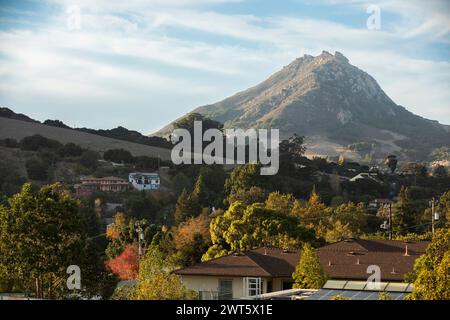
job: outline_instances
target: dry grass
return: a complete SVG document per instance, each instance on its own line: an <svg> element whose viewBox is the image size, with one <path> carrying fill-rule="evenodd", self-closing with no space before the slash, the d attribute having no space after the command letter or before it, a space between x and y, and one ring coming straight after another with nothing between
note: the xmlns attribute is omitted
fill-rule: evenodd
<svg viewBox="0 0 450 320"><path fill-rule="evenodd" d="M170 150L162 148L149 146L110 138L100 136L74 130L54 127L36 123L33 123L0 117L0 139L9 138L13 138L19 140L27 136L38 134L48 138L56 140L62 143L67 143L71 142L79 145L84 148L88 148L95 151L104 152L110 149L117 149L121 148L129 151L135 156L140 156L161 157L161 159L170 160Z"/></svg>

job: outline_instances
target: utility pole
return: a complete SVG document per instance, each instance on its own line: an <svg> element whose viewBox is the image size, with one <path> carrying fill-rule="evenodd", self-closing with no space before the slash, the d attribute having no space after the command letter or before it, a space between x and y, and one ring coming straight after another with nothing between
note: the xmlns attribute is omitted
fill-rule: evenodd
<svg viewBox="0 0 450 320"><path fill-rule="evenodd" d="M430 202L431 210L431 231L433 235L435 231L435 221L437 221L439 219L438 214L436 211L436 200L434 196Z"/></svg>
<svg viewBox="0 0 450 320"><path fill-rule="evenodd" d="M136 231L138 235L138 252L139 260L140 260L142 255L142 251L141 240L143 240L143 230L140 222L139 221L135 223L136 227Z"/></svg>
<svg viewBox="0 0 450 320"><path fill-rule="evenodd" d="M389 203L389 208L388 206L389 214L389 240L392 240L392 205L393 204Z"/></svg>

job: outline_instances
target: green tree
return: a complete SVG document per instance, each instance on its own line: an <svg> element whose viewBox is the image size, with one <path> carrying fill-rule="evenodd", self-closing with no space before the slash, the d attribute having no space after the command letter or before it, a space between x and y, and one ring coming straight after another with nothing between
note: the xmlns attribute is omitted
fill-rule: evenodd
<svg viewBox="0 0 450 320"><path fill-rule="evenodd" d="M107 150L104 154L103 158L106 160L111 161L117 163L134 163L135 160L133 156L129 151L122 149L110 149L112 150Z"/></svg>
<svg viewBox="0 0 450 320"><path fill-rule="evenodd" d="M233 203L238 201L241 202L246 205L250 205L254 203L263 203L266 201L268 194L265 190L255 186L252 186L250 189L246 190L236 190L231 193L228 197L228 201L229 203Z"/></svg>
<svg viewBox="0 0 450 320"><path fill-rule="evenodd" d="M278 211L283 213L288 214L291 212L295 202L295 199L292 194L282 194L279 192L273 192L271 193L270 193L265 203L266 208Z"/></svg>
<svg viewBox="0 0 450 320"><path fill-rule="evenodd" d="M46 181L48 178L48 174L50 166L50 164L45 162L42 160L36 158L32 158L28 160L27 160L25 166L26 164L26 168L29 179L42 181Z"/></svg>
<svg viewBox="0 0 450 320"><path fill-rule="evenodd" d="M212 220L210 225L211 239L213 246L212 250L221 252L221 248L234 252L240 252L262 246L293 247L300 247L304 241L313 241L315 238L314 232L302 226L298 217L293 216L273 210L265 208L264 204L258 203L247 206L239 202L234 202L224 214L217 217ZM211 256L208 252L207 256Z"/></svg>
<svg viewBox="0 0 450 320"><path fill-rule="evenodd" d="M413 291L408 297L409 299L418 300L450 300L450 229L446 228L437 230L433 236L432 240L424 255L423 255L416 260L414 267L414 274L415 278Z"/></svg>
<svg viewBox="0 0 450 320"><path fill-rule="evenodd" d="M13 196L9 201L10 207L0 207L0 258L1 282L8 284L10 288L20 289L29 294L34 291L37 298L50 298L59 297L67 293L65 288L66 270L68 266L73 265L84 266L85 232L79 215L77 202L57 184L44 187L35 193L33 192L30 184L25 184L20 193Z"/></svg>
<svg viewBox="0 0 450 320"><path fill-rule="evenodd" d="M261 165L257 164L248 164L246 165L238 166L234 168L232 172L225 182L225 190L228 195L245 190L249 190L253 186L259 187L263 189L268 189L269 185L267 176L260 175L260 171Z"/></svg>
<svg viewBox="0 0 450 320"><path fill-rule="evenodd" d="M207 207L209 206L208 199L208 193L205 185L205 181L204 177L201 173L198 177L194 187L194 189L191 195L191 198L195 201L202 207Z"/></svg>
<svg viewBox="0 0 450 320"><path fill-rule="evenodd" d="M98 165L98 161L100 158L100 156L98 152L91 150L86 150L82 155L79 161L80 164L89 169L94 170L96 169Z"/></svg>
<svg viewBox="0 0 450 320"><path fill-rule="evenodd" d="M196 197L191 195L184 189L180 195L177 200L175 212L175 221L177 225L185 221L189 218L198 216L202 212L198 201Z"/></svg>
<svg viewBox="0 0 450 320"><path fill-rule="evenodd" d="M137 280L134 298L138 300L172 300L195 299L197 295L193 292L186 289L179 277L171 272L174 268L174 267L155 246L149 247L145 256L140 263L139 274Z"/></svg>
<svg viewBox="0 0 450 320"><path fill-rule="evenodd" d="M318 255L316 251L310 244L306 243L303 247L300 256L300 260L292 276L294 280L293 288L312 289L320 289L325 283L327 279L325 274L322 269Z"/></svg>
<svg viewBox="0 0 450 320"><path fill-rule="evenodd" d="M398 196L398 201L394 206L393 229L399 233L399 234L403 234L414 231L412 228L417 224L417 220L418 214L416 211L416 206L412 200L409 188L402 186L402 187Z"/></svg>

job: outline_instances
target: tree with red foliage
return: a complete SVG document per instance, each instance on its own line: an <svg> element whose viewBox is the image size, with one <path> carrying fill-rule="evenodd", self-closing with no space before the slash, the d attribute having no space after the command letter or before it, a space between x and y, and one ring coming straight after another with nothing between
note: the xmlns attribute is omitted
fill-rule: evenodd
<svg viewBox="0 0 450 320"><path fill-rule="evenodd" d="M134 245L128 245L120 255L113 259L111 259L106 262L106 266L113 272L122 280L132 280L137 278L139 267L139 263L138 248Z"/></svg>

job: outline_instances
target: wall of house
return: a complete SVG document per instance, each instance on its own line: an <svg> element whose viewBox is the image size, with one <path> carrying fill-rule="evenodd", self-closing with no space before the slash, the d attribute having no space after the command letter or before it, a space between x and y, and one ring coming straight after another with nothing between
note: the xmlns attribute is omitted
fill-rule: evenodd
<svg viewBox="0 0 450 320"><path fill-rule="evenodd" d="M216 296L219 290L219 280L222 279L232 280L233 299L239 299L244 296L243 287L243 277L222 277L212 276L190 275L182 275L181 279L184 285L189 289L197 292L201 291L206 292L212 292L212 295L205 293L203 297L208 296L212 299ZM263 279L263 293L267 292L267 279Z"/></svg>

